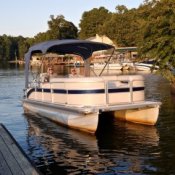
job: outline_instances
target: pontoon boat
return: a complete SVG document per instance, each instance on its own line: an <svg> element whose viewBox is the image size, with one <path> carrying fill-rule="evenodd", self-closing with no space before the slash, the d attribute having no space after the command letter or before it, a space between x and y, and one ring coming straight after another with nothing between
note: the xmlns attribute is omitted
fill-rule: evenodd
<svg viewBox="0 0 175 175"><path fill-rule="evenodd" d="M76 129L92 133L95 133L97 129L99 121L100 113L107 112L111 112L115 117L126 121L149 125L155 125L158 119L160 102L150 101L145 101L144 90L144 78L139 75L120 75L102 76L102 71L99 76L90 76L90 59L95 51L114 50L114 47L110 45L102 43L80 40L74 40L56 40L39 43L29 48L28 52L25 55L25 93L23 101L23 105L25 112L28 112L40 115L63 125ZM45 54L49 53L66 54L73 54L81 56L84 61L85 70L82 76L75 75L64 77L50 77L47 81L41 76L46 76L45 72L31 81L29 79L30 66L29 65L31 56L36 53Z"/></svg>

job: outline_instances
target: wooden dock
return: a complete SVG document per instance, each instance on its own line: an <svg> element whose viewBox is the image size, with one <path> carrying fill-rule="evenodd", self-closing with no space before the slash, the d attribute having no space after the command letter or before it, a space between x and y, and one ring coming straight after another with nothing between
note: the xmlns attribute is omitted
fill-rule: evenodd
<svg viewBox="0 0 175 175"><path fill-rule="evenodd" d="M36 175L40 174L38 170L35 168L19 146L15 140L5 127L4 125L0 124L0 175Z"/></svg>

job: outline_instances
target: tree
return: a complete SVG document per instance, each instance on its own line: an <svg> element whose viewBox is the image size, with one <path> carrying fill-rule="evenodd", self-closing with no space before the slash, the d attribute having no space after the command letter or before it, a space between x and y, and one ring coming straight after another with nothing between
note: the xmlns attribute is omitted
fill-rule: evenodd
<svg viewBox="0 0 175 175"><path fill-rule="evenodd" d="M5 56L4 53L4 49L5 45L4 47L4 41L2 36L0 36L0 60L3 60Z"/></svg>
<svg viewBox="0 0 175 175"><path fill-rule="evenodd" d="M87 39L87 38L95 36L97 34L102 34L102 33L101 29L104 23L110 19L111 15L111 14L108 10L103 7L98 8L100 9L95 8L87 12L84 12L82 16L82 18L79 25L80 29L79 36L79 38L83 39Z"/></svg>
<svg viewBox="0 0 175 175"><path fill-rule="evenodd" d="M3 35L3 59L9 60L10 58L11 60L11 55L10 48L12 43L10 39L11 38L6 35Z"/></svg>
<svg viewBox="0 0 175 175"><path fill-rule="evenodd" d="M18 37L18 43L17 41L18 45L18 54L17 55L18 59L23 59L24 58L24 54L29 50L27 49L31 46L30 45L28 42L29 38L25 38L21 36Z"/></svg>
<svg viewBox="0 0 175 175"><path fill-rule="evenodd" d="M48 25L49 29L45 32L41 33L41 32L37 34L34 38L33 43L36 43L53 39L72 39L77 38L78 34L78 30L76 26L73 23L66 20L65 19L63 15L61 15L54 17L52 14L50 17L51 20L48 21Z"/></svg>
<svg viewBox="0 0 175 175"><path fill-rule="evenodd" d="M137 44L138 32L140 28L138 21L136 17L136 10L134 9L129 10L124 6L117 6L116 9L116 13L113 13L110 19L103 24L103 34L104 34L114 41L118 46L136 46Z"/></svg>
<svg viewBox="0 0 175 175"><path fill-rule="evenodd" d="M50 36L49 36L47 32L39 32L36 36L35 35L33 40L29 40L31 41L28 43L34 44L32 43L37 43L45 41L52 39L54 39Z"/></svg>
<svg viewBox="0 0 175 175"><path fill-rule="evenodd" d="M152 6L152 10L148 18L147 24L145 26L142 44L141 47L141 53L144 54L149 54L150 57L155 59L159 65L161 74L171 81L170 82L174 84L175 82L175 78L172 74L171 70L175 68L175 39L174 41L175 33L175 25L174 21L175 17L175 1L173 0L161 0L159 1L154 2L154 6Z"/></svg>
<svg viewBox="0 0 175 175"><path fill-rule="evenodd" d="M4 35L2 36L0 36L0 60L9 61L7 60L23 59L24 57L25 52L28 50L29 46L29 44L27 42L28 39L21 36L15 37Z"/></svg>
<svg viewBox="0 0 175 175"><path fill-rule="evenodd" d="M72 22L66 21L63 15L60 15L55 18L54 17L53 15L50 16L51 20L49 21L48 22L49 30L46 32L47 34L50 38L51 39L68 39L77 38L78 29L75 26Z"/></svg>
<svg viewBox="0 0 175 175"><path fill-rule="evenodd" d="M115 6L117 7L115 8L117 13L119 14L123 14L127 12L128 10L126 6L122 5L117 5L119 6Z"/></svg>

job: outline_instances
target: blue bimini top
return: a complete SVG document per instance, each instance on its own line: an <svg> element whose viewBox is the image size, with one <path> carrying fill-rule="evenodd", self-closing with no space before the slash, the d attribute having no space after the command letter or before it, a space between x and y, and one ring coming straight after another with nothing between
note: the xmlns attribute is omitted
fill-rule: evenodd
<svg viewBox="0 0 175 175"><path fill-rule="evenodd" d="M44 42L39 43L34 45L30 47L28 51L25 55L25 69L26 81L26 85L27 87L28 79L29 65L32 54L38 53L45 54L49 53L64 54L73 54L81 56L84 59L82 60L86 60L92 56L93 52L98 51L111 49L113 48L114 50L114 46L108 44L97 42L90 41L86 40L70 39L66 39L62 40L52 40Z"/></svg>

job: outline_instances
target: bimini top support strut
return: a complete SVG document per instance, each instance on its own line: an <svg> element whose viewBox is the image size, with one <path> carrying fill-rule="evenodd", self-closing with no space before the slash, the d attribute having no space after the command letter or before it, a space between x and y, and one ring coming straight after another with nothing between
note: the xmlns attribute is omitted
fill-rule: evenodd
<svg viewBox="0 0 175 175"><path fill-rule="evenodd" d="M25 83L25 87L29 86L28 85L28 79L29 65L32 54L37 53L45 54L48 53L67 54L73 54L81 56L84 59L82 60L86 60L92 56L93 52L103 50L114 49L114 46L103 43L98 42L94 42L85 40L69 39L64 39L66 40L52 40L44 42L34 45L31 47L30 47L28 51L25 55L25 76L26 80Z"/></svg>

